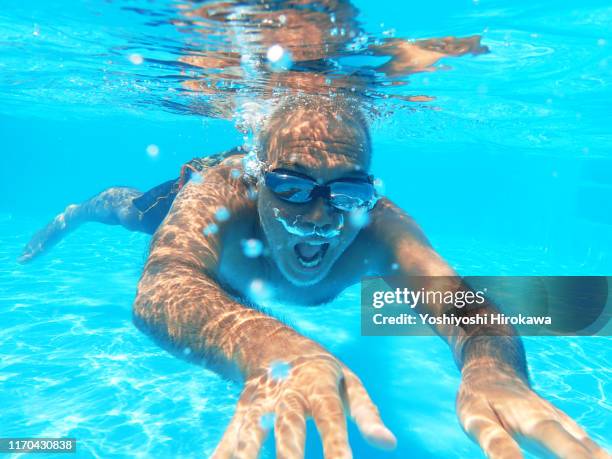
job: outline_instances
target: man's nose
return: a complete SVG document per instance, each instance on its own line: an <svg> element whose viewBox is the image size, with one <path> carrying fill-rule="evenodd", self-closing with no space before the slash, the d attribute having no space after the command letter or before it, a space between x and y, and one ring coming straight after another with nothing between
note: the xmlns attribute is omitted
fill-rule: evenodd
<svg viewBox="0 0 612 459"><path fill-rule="evenodd" d="M318 229L320 233L327 233L331 231L338 230L342 225L342 215L329 205L325 199L317 196L311 204L308 212L304 216L305 221L313 225Z"/></svg>

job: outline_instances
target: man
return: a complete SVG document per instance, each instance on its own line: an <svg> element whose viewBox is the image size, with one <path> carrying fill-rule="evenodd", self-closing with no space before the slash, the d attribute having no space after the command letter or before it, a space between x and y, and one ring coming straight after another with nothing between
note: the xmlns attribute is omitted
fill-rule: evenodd
<svg viewBox="0 0 612 459"><path fill-rule="evenodd" d="M394 274L412 288L421 288L423 276L456 276L453 270L432 248L415 222L389 200L377 195L369 171L371 148L367 125L357 108L345 99L331 98L289 99L272 114L259 139L258 158L230 155L216 164L191 171L153 237L133 308L135 324L177 355L208 363L223 373L244 379L244 389L232 420L213 457L256 457L270 428L263 420L273 415L277 457L303 458L306 418L312 416L319 430L326 458L351 457L344 411L355 421L362 435L376 447L393 448L396 442L356 374L321 346L256 307L262 293L279 301L308 304L324 303L364 276ZM530 390L522 344L509 327L491 327L456 328L457 333L446 338L463 374L457 401L458 416L464 428L480 445L488 458L522 458L517 438L530 439L559 458L609 458L574 421ZM112 214L111 222L138 229L140 209L135 207L128 191L109 192L106 207L94 202L68 209L60 220L70 228L72 215L101 213L100 221ZM422 305L435 315L442 313L444 305ZM44 234L38 237L38 247L45 246ZM481 311L492 313L489 305Z"/></svg>

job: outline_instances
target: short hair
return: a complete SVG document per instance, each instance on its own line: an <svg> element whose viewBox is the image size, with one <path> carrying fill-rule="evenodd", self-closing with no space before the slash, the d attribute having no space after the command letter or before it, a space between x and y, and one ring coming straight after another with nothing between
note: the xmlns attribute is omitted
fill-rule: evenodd
<svg viewBox="0 0 612 459"><path fill-rule="evenodd" d="M304 115L311 113L313 117L323 116L328 120L327 124L338 124L355 126L363 137L363 149L367 154L367 159L369 164L372 149L370 133L367 119L363 113L357 99L338 95L334 97L317 95L292 95L282 99L266 120L258 136L258 156L260 160L266 160L267 153L274 134L283 128L291 125L293 121L304 121Z"/></svg>

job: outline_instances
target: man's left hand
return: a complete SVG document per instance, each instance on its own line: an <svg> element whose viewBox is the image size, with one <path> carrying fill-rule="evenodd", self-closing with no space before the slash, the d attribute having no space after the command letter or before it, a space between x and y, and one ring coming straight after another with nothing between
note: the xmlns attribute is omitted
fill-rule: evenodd
<svg viewBox="0 0 612 459"><path fill-rule="evenodd" d="M509 369L501 369L492 362L471 363L464 367L462 380L457 399L457 413L464 430L477 441L488 457L494 459L523 458L518 442L529 444L538 452L552 454L556 457L572 459L611 458L609 454L596 444L574 420L535 393L525 380Z"/></svg>

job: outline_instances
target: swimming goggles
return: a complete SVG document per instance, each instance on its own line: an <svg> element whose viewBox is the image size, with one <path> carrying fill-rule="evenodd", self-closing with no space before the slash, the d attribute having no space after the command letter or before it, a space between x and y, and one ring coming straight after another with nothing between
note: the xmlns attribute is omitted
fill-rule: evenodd
<svg viewBox="0 0 612 459"><path fill-rule="evenodd" d="M366 179L356 179L346 178L331 181L323 185L319 185L313 178L301 174L280 169L272 171L265 172L264 176L265 184L276 196L285 201L299 204L309 202L319 196L327 200L331 206L342 211L352 211L362 208L371 209L376 203L378 196L371 175Z"/></svg>

